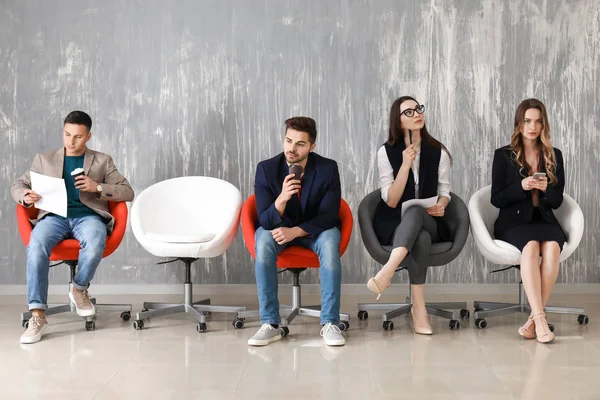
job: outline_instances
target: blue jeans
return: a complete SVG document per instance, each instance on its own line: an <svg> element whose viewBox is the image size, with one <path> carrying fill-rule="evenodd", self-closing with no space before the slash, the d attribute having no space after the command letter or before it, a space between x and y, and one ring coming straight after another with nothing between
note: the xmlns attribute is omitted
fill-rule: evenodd
<svg viewBox="0 0 600 400"><path fill-rule="evenodd" d="M341 234L339 228L332 228L321 233L317 238L309 237L298 238L283 245L277 244L269 231L259 227L255 233L256 245L256 254L255 271L258 290L260 317L262 324L279 324L281 320L279 312L278 287L278 277L276 263L278 254L289 246L299 246L306 247L312 250L318 255L320 263L321 297L321 325L330 322L335 325L339 324L341 284L341 273L340 246Z"/></svg>
<svg viewBox="0 0 600 400"><path fill-rule="evenodd" d="M101 260L106 245L107 227L102 218L96 215L77 218L65 218L53 215L48 215L36 224L32 232L29 245L27 249L27 281L29 310L36 309L47 309L48 284L50 263L49 257L53 248L63 240L73 238L80 242L81 249L79 253L78 266L73 282L74 287L82 290L87 289Z"/></svg>

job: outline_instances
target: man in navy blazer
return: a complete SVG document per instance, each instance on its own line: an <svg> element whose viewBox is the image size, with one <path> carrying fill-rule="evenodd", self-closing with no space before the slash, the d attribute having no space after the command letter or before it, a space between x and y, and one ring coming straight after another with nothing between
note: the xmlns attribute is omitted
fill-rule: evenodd
<svg viewBox="0 0 600 400"><path fill-rule="evenodd" d="M256 231L256 256L255 269L260 309L261 329L248 341L248 345L263 346L282 338L279 331L280 320L278 294L277 261L278 254L290 245L303 246L311 249L319 256L322 302L321 313L322 335L326 345L339 346L345 344L345 340L338 326L340 309L341 276L340 243L341 236L339 214L341 198L340 178L336 162L314 153L317 132L315 120L307 117L294 117L285 121L284 152L258 164L255 180L255 191L259 225ZM302 166L303 173L299 181L290 170L290 165Z"/></svg>

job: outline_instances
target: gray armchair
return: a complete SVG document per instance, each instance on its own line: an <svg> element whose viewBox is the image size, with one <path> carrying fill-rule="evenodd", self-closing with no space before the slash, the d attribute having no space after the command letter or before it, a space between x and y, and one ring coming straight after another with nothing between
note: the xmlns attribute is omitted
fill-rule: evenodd
<svg viewBox="0 0 600 400"><path fill-rule="evenodd" d="M418 235L416 243L411 252L400 265L397 271L405 269L408 264L418 262L425 263L429 266L443 266L454 260L459 254L465 245L469 230L469 215L466 205L460 197L452 192L451 201L446 209L444 218L446 222L453 240L449 242L431 243L431 238L427 232L423 231ZM393 246L382 246L376 236L373 226L373 220L376 208L381 198L380 192L378 188L365 197L360 203L358 213L359 224L364 245L373 259L381 264L385 264L388 260ZM394 327L392 319L409 312L412 307L412 294L409 287L409 294L406 298L405 303L362 303L358 305L358 318L365 321L368 317L368 311L388 311L383 314L383 328L391 331ZM460 324L457 313L448 310L460 310L460 318L468 319L470 315L466 302L449 302L445 303L427 303L426 307L429 314L449 319L449 329L460 329Z"/></svg>

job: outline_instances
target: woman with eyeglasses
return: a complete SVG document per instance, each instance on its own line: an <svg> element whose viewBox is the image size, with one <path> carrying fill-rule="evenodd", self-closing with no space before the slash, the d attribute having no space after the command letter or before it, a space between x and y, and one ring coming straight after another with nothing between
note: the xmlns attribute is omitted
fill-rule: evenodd
<svg viewBox="0 0 600 400"><path fill-rule="evenodd" d="M388 141L379 149L377 156L381 194L381 200L376 209L373 225L376 234L381 244L393 247L389 260L377 274L368 281L367 285L370 290L378 294L377 299L389 287L395 271L411 250L420 231L424 229L430 234L432 242L447 240L449 235L448 230L442 219L446 207L450 200L450 171L452 159L446 147L429 134L425 125L424 106L408 95L397 99L391 106ZM407 266L413 297L413 306L411 310L415 333L428 335L432 334L424 299L424 286L428 267L423 265L418 254L411 254L412 258ZM401 216L402 203L412 199L423 199L437 196L437 204L426 209L418 206L409 207Z"/></svg>
<svg viewBox="0 0 600 400"><path fill-rule="evenodd" d="M544 311L559 271L560 252L567 238L552 210L559 208L562 203L565 182L562 152L552 146L546 108L542 102L536 99L528 99L521 102L516 111L510 145L497 149L494 155L492 175L491 203L500 210L494 228L494 235L496 239L510 243L521 251L520 269L522 282L531 309L531 313L524 325L519 328L519 334L528 339L536 338L538 342L547 343L554 339L554 334L550 331Z"/></svg>

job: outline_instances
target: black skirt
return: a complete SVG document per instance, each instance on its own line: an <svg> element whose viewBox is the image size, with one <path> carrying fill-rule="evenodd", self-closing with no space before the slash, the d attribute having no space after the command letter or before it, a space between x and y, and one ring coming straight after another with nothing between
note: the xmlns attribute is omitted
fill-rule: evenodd
<svg viewBox="0 0 600 400"><path fill-rule="evenodd" d="M530 241L547 242L555 241L559 244L561 251L566 240L565 234L560 227L550 224L544 220L538 207L535 207L533 212L532 219L529 223L521 225L495 233L495 239L507 242L515 246L521 251Z"/></svg>

